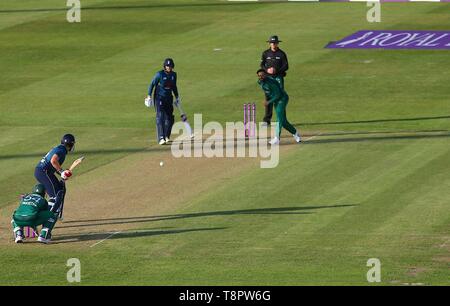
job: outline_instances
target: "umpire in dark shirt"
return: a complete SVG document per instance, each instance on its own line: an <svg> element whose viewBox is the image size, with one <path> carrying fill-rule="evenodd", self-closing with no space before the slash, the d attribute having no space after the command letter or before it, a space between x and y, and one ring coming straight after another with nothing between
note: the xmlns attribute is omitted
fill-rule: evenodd
<svg viewBox="0 0 450 306"><path fill-rule="evenodd" d="M288 61L286 53L277 47L281 41L279 39L277 35L272 35L267 42L270 44L270 48L263 52L261 60L261 68L265 70L268 74L273 76L279 81L282 88L284 89L284 78L288 69ZM265 115L263 121L270 125L273 113L273 104L269 104L265 110Z"/></svg>

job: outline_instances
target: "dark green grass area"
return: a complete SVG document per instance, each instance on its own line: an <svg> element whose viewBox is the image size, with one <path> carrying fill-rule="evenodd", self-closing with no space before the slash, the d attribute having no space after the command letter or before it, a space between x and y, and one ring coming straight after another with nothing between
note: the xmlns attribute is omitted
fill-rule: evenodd
<svg viewBox="0 0 450 306"><path fill-rule="evenodd" d="M382 24L369 24L366 20L366 3L228 3L224 1L90 1L84 5L81 24L70 24L65 21L66 8L60 0L22 1L3 0L0 5L0 207L7 207L32 186L34 164L68 131L77 135L77 156L83 154L89 157L77 174L89 176L92 182L101 177L96 168L137 152L156 152L154 114L143 106L148 84L166 57L174 57L184 108L192 120L194 113L203 113L203 121L242 121L242 103L253 101L258 103L258 118L262 118L262 91L257 87L255 74L269 35L278 34L283 41L280 46L288 53L290 66L285 86L290 96L288 119L307 135L321 134L282 156L276 169L255 169L222 183L216 188L180 206L184 208L162 216L139 215L124 219L120 216L106 220L100 216L71 225L136 223L136 229L120 233L91 248L80 249L67 242L50 246L1 244L0 285L66 284L66 259L76 257L82 261L82 284L245 285L366 284L367 260L375 257L382 261L382 285L410 283L449 285L449 220L450 179L448 174L450 139L450 51L384 50L328 50L324 45L364 29L450 30L449 4L429 3L383 3ZM110 234L94 234L59 238L87 241L92 245ZM2 237L8 238L9 224L2 224ZM289 135L281 145L292 145ZM270 23L274 15L284 22ZM4 217L10 212L3 208L0 213Z"/></svg>

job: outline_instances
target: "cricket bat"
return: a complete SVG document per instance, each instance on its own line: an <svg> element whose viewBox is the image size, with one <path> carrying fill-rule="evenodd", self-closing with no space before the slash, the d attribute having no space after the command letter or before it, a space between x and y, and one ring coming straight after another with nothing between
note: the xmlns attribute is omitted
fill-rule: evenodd
<svg viewBox="0 0 450 306"><path fill-rule="evenodd" d="M75 160L72 164L69 169L71 172L84 160L84 156L81 157Z"/></svg>
<svg viewBox="0 0 450 306"><path fill-rule="evenodd" d="M192 129L187 119L184 121L183 122L185 126L189 136L192 138L194 136L192 130ZM180 103L176 106L180 113L180 115L186 115L183 109L182 108L181 103Z"/></svg>

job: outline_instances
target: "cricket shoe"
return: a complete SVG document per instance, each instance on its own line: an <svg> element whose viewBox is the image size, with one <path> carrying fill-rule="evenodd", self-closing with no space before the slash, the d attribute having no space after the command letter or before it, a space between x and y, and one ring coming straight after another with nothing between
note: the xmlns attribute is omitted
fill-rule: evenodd
<svg viewBox="0 0 450 306"><path fill-rule="evenodd" d="M272 145L277 145L281 142L280 141L278 137L274 137L273 139L268 142Z"/></svg>
<svg viewBox="0 0 450 306"><path fill-rule="evenodd" d="M47 239L40 236L39 236L37 240L37 241L45 244L49 244L51 242L51 238L47 238Z"/></svg>
<svg viewBox="0 0 450 306"><path fill-rule="evenodd" d="M50 233L48 228L43 228L37 240L37 241L45 244L49 244L51 241L51 233Z"/></svg>
<svg viewBox="0 0 450 306"><path fill-rule="evenodd" d="M165 143L168 144L170 143L170 140L167 136L165 139Z"/></svg>
<svg viewBox="0 0 450 306"><path fill-rule="evenodd" d="M23 228L17 227L15 227L13 231L15 242L16 243L23 243L24 237L23 232ZM13 221L10 222L13 223Z"/></svg>
<svg viewBox="0 0 450 306"><path fill-rule="evenodd" d="M299 133L297 131L294 135L293 133L293 136L296 142L299 143L301 142L301 137Z"/></svg>
<svg viewBox="0 0 450 306"><path fill-rule="evenodd" d="M24 240L23 236L17 235L15 238L15 243L23 243L24 241Z"/></svg>
<svg viewBox="0 0 450 306"><path fill-rule="evenodd" d="M164 145L166 143L165 139L161 138L159 141L159 145Z"/></svg>

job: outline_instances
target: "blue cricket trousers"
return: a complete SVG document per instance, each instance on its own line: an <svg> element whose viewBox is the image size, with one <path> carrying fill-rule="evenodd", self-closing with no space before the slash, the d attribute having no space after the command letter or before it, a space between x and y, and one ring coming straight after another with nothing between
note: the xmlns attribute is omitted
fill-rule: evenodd
<svg viewBox="0 0 450 306"><path fill-rule="evenodd" d="M162 97L157 95L155 100L156 114L156 121L158 137L158 141L165 138L170 138L172 127L174 123L173 106L173 96L167 97Z"/></svg>
<svg viewBox="0 0 450 306"><path fill-rule="evenodd" d="M54 174L55 173L50 173L38 166L36 166L34 175L37 181L45 186L47 194L49 195L49 204L51 212L59 212L64 202L65 195L66 191L65 184L63 181L59 181Z"/></svg>

